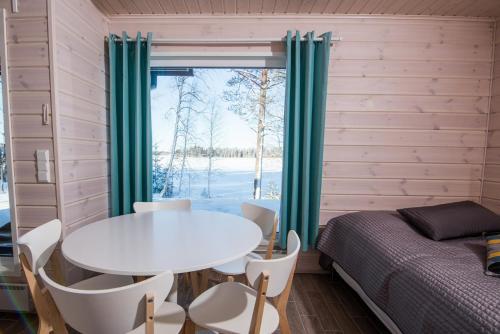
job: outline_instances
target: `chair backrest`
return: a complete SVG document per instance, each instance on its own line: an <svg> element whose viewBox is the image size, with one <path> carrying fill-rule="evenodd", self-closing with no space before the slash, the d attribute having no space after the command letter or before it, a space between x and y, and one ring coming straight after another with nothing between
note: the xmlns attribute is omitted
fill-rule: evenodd
<svg viewBox="0 0 500 334"><path fill-rule="evenodd" d="M29 264L31 271L36 275L40 269L45 265L51 256L60 238L62 229L61 220L55 219L34 229L20 237L17 241L17 245L19 246L20 254L24 254Z"/></svg>
<svg viewBox="0 0 500 334"><path fill-rule="evenodd" d="M246 274L249 284L256 289L259 287L261 274L265 273L269 274L269 280L266 297L274 297L280 295L286 287L291 274L296 262L300 248L300 240L296 232L292 230L289 233L287 237L287 255L283 257L269 260L250 260L246 267Z"/></svg>
<svg viewBox="0 0 500 334"><path fill-rule="evenodd" d="M276 212L273 210L249 203L241 203L241 209L243 217L253 221L255 223L261 228L263 235L264 239L269 239L272 233Z"/></svg>
<svg viewBox="0 0 500 334"><path fill-rule="evenodd" d="M86 334L124 334L134 329L146 322L146 295L154 296L154 314L159 309L168 295L174 280L172 271L168 271L138 283L116 288L101 290L79 290L60 285L49 278L43 269L40 269L40 276L50 293L67 324L79 332Z"/></svg>
<svg viewBox="0 0 500 334"><path fill-rule="evenodd" d="M159 210L180 210L187 211L191 210L191 200L187 199L174 199L176 200L171 200L151 202L135 202L133 205L134 210L136 213L143 212L147 212Z"/></svg>

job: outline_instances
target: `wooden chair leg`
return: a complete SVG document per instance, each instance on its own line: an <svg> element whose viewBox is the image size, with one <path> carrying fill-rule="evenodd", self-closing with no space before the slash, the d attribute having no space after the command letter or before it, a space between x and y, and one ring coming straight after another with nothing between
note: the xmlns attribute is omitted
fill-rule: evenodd
<svg viewBox="0 0 500 334"><path fill-rule="evenodd" d="M190 274L191 285L193 293L193 297L196 298L199 294L199 286L198 273L196 272L192 272L188 273Z"/></svg>
<svg viewBox="0 0 500 334"><path fill-rule="evenodd" d="M269 280L269 275L267 272L263 272L261 275L259 286L253 312L252 317L250 328L250 334L259 334L260 332L264 310L266 300L266 296Z"/></svg>
<svg viewBox="0 0 500 334"><path fill-rule="evenodd" d="M287 316L286 310L286 306L284 309L278 310L279 316L279 322L280 334L291 334L291 331Z"/></svg>
<svg viewBox="0 0 500 334"><path fill-rule="evenodd" d="M52 328L48 322L43 317L39 317L38 329L37 334L50 334L52 330Z"/></svg>
<svg viewBox="0 0 500 334"><path fill-rule="evenodd" d="M279 319L280 333L285 334L291 334L291 330L289 324L286 310L290 293L291 292L292 284L296 266L296 262L292 268L292 269L288 279L287 284L284 290L281 295L274 299L274 304L278 311L279 315Z"/></svg>
<svg viewBox="0 0 500 334"><path fill-rule="evenodd" d="M31 269L27 259L25 255L21 253L20 258L21 267L28 285L39 320L38 333L41 334L48 334L56 327L60 330L56 333L66 334L67 332L61 316L58 310L48 292L43 292Z"/></svg>
<svg viewBox="0 0 500 334"><path fill-rule="evenodd" d="M146 334L154 334L154 295L149 293L145 295L146 301L146 307L145 311L146 321L146 331L145 329Z"/></svg>
<svg viewBox="0 0 500 334"><path fill-rule="evenodd" d="M47 306L52 328L55 334L68 334L64 319L62 317L54 301L48 291L44 294L47 304Z"/></svg>
<svg viewBox="0 0 500 334"><path fill-rule="evenodd" d="M186 319L184 327L184 334L195 334L196 330L196 326L190 319Z"/></svg>

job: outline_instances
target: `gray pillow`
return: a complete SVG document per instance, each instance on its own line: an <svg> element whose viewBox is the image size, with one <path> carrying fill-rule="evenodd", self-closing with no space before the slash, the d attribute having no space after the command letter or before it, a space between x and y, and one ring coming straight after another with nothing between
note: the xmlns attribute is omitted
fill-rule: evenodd
<svg viewBox="0 0 500 334"><path fill-rule="evenodd" d="M478 204L471 201L463 201L432 206L408 208L397 210L408 222L426 236L434 240L439 240L479 235L484 232L500 231L500 216Z"/></svg>

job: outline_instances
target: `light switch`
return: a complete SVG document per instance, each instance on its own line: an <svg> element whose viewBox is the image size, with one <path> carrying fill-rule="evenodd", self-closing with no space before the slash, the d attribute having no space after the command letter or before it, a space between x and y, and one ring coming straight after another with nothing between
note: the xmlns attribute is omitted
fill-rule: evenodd
<svg viewBox="0 0 500 334"><path fill-rule="evenodd" d="M47 150L43 150L40 149L36 150L36 155L37 161L49 161L49 151Z"/></svg>
<svg viewBox="0 0 500 334"><path fill-rule="evenodd" d="M41 150L36 150L36 162L37 172L38 182L45 183L49 183L51 178L50 172L49 151L40 149Z"/></svg>
<svg viewBox="0 0 500 334"><path fill-rule="evenodd" d="M38 171L38 181L42 183L49 183L50 181L50 172L48 171Z"/></svg>
<svg viewBox="0 0 500 334"><path fill-rule="evenodd" d="M39 160L38 162L37 160L37 170L40 171L49 171L50 165L49 161L43 161Z"/></svg>

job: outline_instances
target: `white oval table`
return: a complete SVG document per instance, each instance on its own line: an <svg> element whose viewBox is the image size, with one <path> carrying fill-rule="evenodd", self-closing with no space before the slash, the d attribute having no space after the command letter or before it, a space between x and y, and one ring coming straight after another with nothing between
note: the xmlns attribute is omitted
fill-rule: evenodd
<svg viewBox="0 0 500 334"><path fill-rule="evenodd" d="M158 211L125 215L106 219L87 225L75 231L64 239L61 252L68 261L81 268L103 273L136 276L152 276L169 269L176 273L187 273L210 268L240 258L254 250L262 240L262 233L259 227L251 221L239 216L218 212L194 210L192 211ZM170 299L175 299L176 291Z"/></svg>

